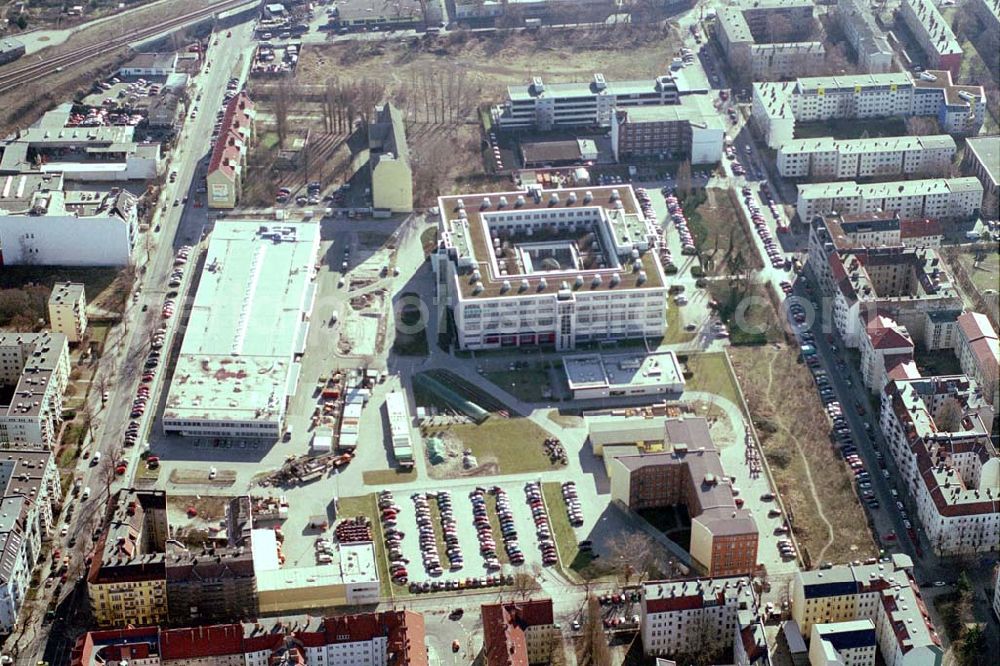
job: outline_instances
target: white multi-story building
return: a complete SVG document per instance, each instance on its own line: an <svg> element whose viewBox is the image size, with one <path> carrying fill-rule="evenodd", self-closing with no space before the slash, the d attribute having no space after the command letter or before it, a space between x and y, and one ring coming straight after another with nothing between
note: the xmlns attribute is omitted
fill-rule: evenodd
<svg viewBox="0 0 1000 666"><path fill-rule="evenodd" d="M786 178L819 178L848 179L884 176L945 176L956 152L956 143L949 134L940 135L844 140L837 140L832 137L793 140L782 145L778 152L777 163L779 174Z"/></svg>
<svg viewBox="0 0 1000 666"><path fill-rule="evenodd" d="M389 426L390 441L394 455L398 462L405 464L413 464L413 445L411 433L411 418L405 394L398 391L393 391L386 395L385 406L387 419Z"/></svg>
<svg viewBox="0 0 1000 666"><path fill-rule="evenodd" d="M15 387L9 398L9 404L0 404L0 442L38 442L51 446L55 445L59 425L62 421L63 395L69 382L70 368L68 345L65 334L55 332L21 333L0 331L0 385Z"/></svg>
<svg viewBox="0 0 1000 666"><path fill-rule="evenodd" d="M2 516L0 520L0 560L4 564L0 569L0 633L8 634L16 623L30 583L31 576L42 550L42 543L53 527L52 503L61 497L59 475L51 452L47 446L23 444L0 447L0 487L2 491Z"/></svg>
<svg viewBox="0 0 1000 666"><path fill-rule="evenodd" d="M64 282L55 284L50 295L48 303L49 322L51 330L65 335L68 342L73 343L80 342L85 334L88 322L86 312L85 286L81 283Z"/></svg>
<svg viewBox="0 0 1000 666"><path fill-rule="evenodd" d="M610 127L614 116L614 110L633 107L677 104L682 94L708 91L705 87L693 88L682 70L650 80L607 81L603 74L598 73L588 82L546 84L538 75L528 85L508 86L507 100L492 110L494 120L501 129L531 129L544 131L564 127Z"/></svg>
<svg viewBox="0 0 1000 666"><path fill-rule="evenodd" d="M857 55L858 61L866 72L873 74L890 72L893 61L893 52L884 33L878 26L867 4L859 0L838 0L837 11L841 26L849 42Z"/></svg>
<svg viewBox="0 0 1000 666"><path fill-rule="evenodd" d="M928 615L917 585L908 572L913 563L904 555L896 555L892 562L867 565L846 565L823 570L800 571L795 574L792 596L792 615L804 635L812 635L813 625L870 620L874 625L879 651L887 666L939 666L943 655L940 640Z"/></svg>
<svg viewBox="0 0 1000 666"><path fill-rule="evenodd" d="M137 233L137 198L128 191L113 189L109 192L64 190L62 174L22 173L10 175L0 175L0 260L8 265L120 266L129 264Z"/></svg>
<svg viewBox="0 0 1000 666"><path fill-rule="evenodd" d="M899 480L917 505L917 516L936 554L943 555L997 551L1000 547L1000 459L989 438L994 411L983 398L977 383L963 375L952 375L892 381L883 392L880 425L899 472Z"/></svg>
<svg viewBox="0 0 1000 666"><path fill-rule="evenodd" d="M997 334L986 315L974 312L964 312L957 320L958 334L955 338L955 351L960 361L963 373L975 380L983 390L985 399L995 407L1000 407L997 401L998 381L998 363L1000 363L1000 347Z"/></svg>
<svg viewBox="0 0 1000 666"><path fill-rule="evenodd" d="M825 624L821 623L813 624L810 641L809 658L810 666L875 666L877 642L875 624L869 619Z"/></svg>
<svg viewBox="0 0 1000 666"><path fill-rule="evenodd" d="M889 73L802 78L792 82L756 82L753 86L752 121L771 148L777 149L794 138L795 122L815 122L836 119L860 119L887 117L936 116L942 132L959 135L975 135L983 125L985 111L985 93L982 86L953 85L950 71L924 71L917 79L906 73Z"/></svg>
<svg viewBox="0 0 1000 666"><path fill-rule="evenodd" d="M665 656L696 653L700 650L734 648L734 652L743 657L735 660L737 664L751 664L766 658L767 650L759 615L759 602L749 575L679 581L653 581L642 584L640 608L640 631L646 655Z"/></svg>
<svg viewBox="0 0 1000 666"><path fill-rule="evenodd" d="M667 286L661 262L662 240L660 228L644 216L631 186L624 186L522 191L440 197L439 246L431 258L438 298L452 310L459 349L476 349L552 345L558 350L574 349L579 343L663 336Z"/></svg>
<svg viewBox="0 0 1000 666"><path fill-rule="evenodd" d="M916 371L913 356L914 345L907 329L886 316L876 314L870 316L864 333L860 337L861 367L864 384L874 393L880 393L888 381L899 373L909 374Z"/></svg>
<svg viewBox="0 0 1000 666"><path fill-rule="evenodd" d="M782 37L768 39L771 43L763 41L769 37L768 25L771 21L783 20L783 26L794 31L814 24L813 14L814 4L808 0L745 0L718 10L716 35L729 62L736 72L752 81L779 79L816 73L823 64L825 57L825 48L820 41L780 41Z"/></svg>
<svg viewBox="0 0 1000 666"><path fill-rule="evenodd" d="M832 213L851 214L860 214L886 211L897 214L902 218L927 218L941 220L968 220L981 208L983 196L983 185L974 177L909 180L864 184L859 184L852 180L818 183L799 184L796 209L800 220L807 221L818 215L827 215Z"/></svg>
<svg viewBox="0 0 1000 666"><path fill-rule="evenodd" d="M165 433L196 436L276 439L281 433L288 399L295 392L316 289L315 277L320 236L318 225L300 223L272 223L248 220L223 220L216 223L168 393L162 419Z"/></svg>
<svg viewBox="0 0 1000 666"><path fill-rule="evenodd" d="M987 30L1000 31L1000 0L971 0L969 6L983 24ZM1000 610L997 614L1000 615Z"/></svg>
<svg viewBox="0 0 1000 666"><path fill-rule="evenodd" d="M899 14L927 56L929 68L949 70L953 76L958 76L962 58L962 49L949 24L944 18L932 0L901 0L899 7Z"/></svg>

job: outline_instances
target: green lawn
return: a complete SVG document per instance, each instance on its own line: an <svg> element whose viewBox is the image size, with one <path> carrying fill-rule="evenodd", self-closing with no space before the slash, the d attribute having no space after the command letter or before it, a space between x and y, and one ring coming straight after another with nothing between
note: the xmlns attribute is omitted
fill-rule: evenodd
<svg viewBox="0 0 1000 666"><path fill-rule="evenodd" d="M974 286L982 292L987 289L997 290L1000 283L1000 254L994 253L987 254L983 261L974 265L974 253L961 253L960 260Z"/></svg>
<svg viewBox="0 0 1000 666"><path fill-rule="evenodd" d="M504 418L491 416L481 424L463 424L444 426L421 430L424 438L434 435L460 439L463 447L471 450L481 466L493 460L498 464L500 474L515 474L529 472L550 470L556 468L545 454L543 448L543 440L550 435L533 422L523 418Z"/></svg>
<svg viewBox="0 0 1000 666"><path fill-rule="evenodd" d="M548 372L544 369L531 367L531 368L509 371L488 372L483 375L488 380L522 401L531 402L543 402L551 399L551 394L547 397L543 394L543 390L550 389L550 382Z"/></svg>
<svg viewBox="0 0 1000 666"><path fill-rule="evenodd" d="M707 392L721 396L740 406L739 386L729 370L724 353L716 352L714 353L701 353L687 355L685 364L691 376L687 378L686 390Z"/></svg>
<svg viewBox="0 0 1000 666"><path fill-rule="evenodd" d="M371 470L363 472L363 483L368 486L382 487L387 485L411 482L417 480L418 476L415 468L408 470L398 469L376 470Z"/></svg>
<svg viewBox="0 0 1000 666"><path fill-rule="evenodd" d="M850 120L833 120L811 123L795 123L795 139L832 136L836 139L855 139L867 136L872 138L903 135L907 134L906 124L902 118Z"/></svg>
<svg viewBox="0 0 1000 666"><path fill-rule="evenodd" d="M681 311L681 307L676 305L672 302L667 305L666 312L666 334L663 339L663 344L679 344L688 342L694 339L696 331L684 331L684 323Z"/></svg>

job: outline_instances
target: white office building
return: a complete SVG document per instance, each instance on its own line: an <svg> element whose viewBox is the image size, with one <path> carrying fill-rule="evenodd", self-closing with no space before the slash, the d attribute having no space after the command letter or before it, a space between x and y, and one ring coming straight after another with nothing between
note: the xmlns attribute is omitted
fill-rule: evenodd
<svg viewBox="0 0 1000 666"><path fill-rule="evenodd" d="M867 3L860 0L840 0L837 4L837 12L841 26L859 61L865 72L873 74L890 72L893 61L893 52L883 31L878 27Z"/></svg>
<svg viewBox="0 0 1000 666"><path fill-rule="evenodd" d="M800 220L809 221L816 215L841 214L857 214L879 212L897 213L901 218L921 218L959 220L969 219L981 207L983 195L983 185L974 177L894 181L880 183L860 184L850 180L834 182L799 184L796 209Z"/></svg>
<svg viewBox="0 0 1000 666"><path fill-rule="evenodd" d="M1000 459L989 437L994 411L983 397L978 384L964 375L916 378L891 382L883 393L880 421L882 431L899 472L899 481L917 505L917 517L936 555L973 554L1000 550Z"/></svg>
<svg viewBox="0 0 1000 666"><path fill-rule="evenodd" d="M707 86L693 87L682 70L648 80L608 81L603 74L596 73L589 82L559 83L545 83L540 76L533 77L529 84L507 87L507 100L492 109L494 121L500 129L531 129L545 131L561 127L610 127L614 116L614 110L633 107L678 104L681 94L707 92Z"/></svg>
<svg viewBox="0 0 1000 666"><path fill-rule="evenodd" d="M664 332L667 285L660 258L662 239L660 227L644 217L631 185L551 190L532 188L525 191L440 197L439 245L432 258L438 298L452 310L459 349L475 349L553 345L558 350L574 349L578 343L661 337Z"/></svg>
<svg viewBox="0 0 1000 666"><path fill-rule="evenodd" d="M31 583L32 572L42 552L42 541L48 537L53 527L52 503L61 499L59 476L52 454L47 446L21 443L13 446L6 445L0 449L0 481L2 512L0 516L0 566L0 634L7 634L14 628Z"/></svg>
<svg viewBox="0 0 1000 666"><path fill-rule="evenodd" d="M137 198L127 191L114 189L103 192L64 189L62 174L34 173L0 175L0 257L5 265L119 266L130 264L137 231Z"/></svg>
<svg viewBox="0 0 1000 666"><path fill-rule="evenodd" d="M315 274L320 236L317 224L225 220L216 223L168 393L162 419L165 433L192 436L277 439L282 431L287 402L296 389L301 368L298 358L304 351L316 289Z"/></svg>
<svg viewBox="0 0 1000 666"><path fill-rule="evenodd" d="M813 139L795 139L782 145L778 152L777 163L779 174L786 178L829 178L837 180L886 176L931 176L946 175L957 150L955 141L949 134L938 135L836 140L832 136Z"/></svg>

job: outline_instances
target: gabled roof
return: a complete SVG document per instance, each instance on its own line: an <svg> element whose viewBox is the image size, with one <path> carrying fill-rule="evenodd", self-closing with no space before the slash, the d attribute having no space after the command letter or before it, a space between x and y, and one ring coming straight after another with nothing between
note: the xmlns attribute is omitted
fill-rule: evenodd
<svg viewBox="0 0 1000 666"><path fill-rule="evenodd" d="M880 328L870 335L871 343L873 348L879 350L907 348L911 350L914 346L912 340L897 327Z"/></svg>
<svg viewBox="0 0 1000 666"><path fill-rule="evenodd" d="M997 339L997 335L985 314L970 311L960 315L957 322L960 329L967 340L972 342L981 338Z"/></svg>
<svg viewBox="0 0 1000 666"><path fill-rule="evenodd" d="M220 170L232 181L236 174L232 166L233 150L236 150L237 159L239 159L239 149L236 144L245 140L243 129L248 127L252 122L253 103L245 92L239 92L229 103L221 122L222 130L214 146L208 169L209 174Z"/></svg>

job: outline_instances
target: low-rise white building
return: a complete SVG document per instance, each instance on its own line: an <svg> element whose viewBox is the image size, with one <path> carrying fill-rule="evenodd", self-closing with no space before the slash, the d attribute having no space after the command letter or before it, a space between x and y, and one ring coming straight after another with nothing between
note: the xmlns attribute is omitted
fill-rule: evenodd
<svg viewBox="0 0 1000 666"><path fill-rule="evenodd" d="M123 77L166 77L175 72L178 58L177 53L166 52L162 53L141 53L136 55L119 69L119 75Z"/></svg>
<svg viewBox="0 0 1000 666"><path fill-rule="evenodd" d="M682 369L674 352L636 353L606 355L598 354L584 354L565 356L561 359L573 399L597 399L622 396L645 396L671 394L676 395L683 392L685 382Z"/></svg>
<svg viewBox="0 0 1000 666"><path fill-rule="evenodd" d="M825 624L821 623L813 624L810 641L809 658L810 666L875 666L877 640L875 626L872 620L867 619Z"/></svg>
<svg viewBox="0 0 1000 666"><path fill-rule="evenodd" d="M904 555L896 555L891 562L866 565L849 565L817 570L796 572L793 583L791 611L802 632L815 638L813 626L856 622L868 619L874 625L879 654L888 666L940 666L943 654L940 640L928 615L917 585L909 573L913 562ZM810 646L810 657L815 646Z"/></svg>
<svg viewBox="0 0 1000 666"><path fill-rule="evenodd" d="M438 297L453 312L458 345L461 350L553 345L557 350L573 350L579 343L663 336L667 285L660 258L663 248L660 228L644 216L631 186L623 186L544 190L539 187L521 191L440 197L439 246L431 256Z"/></svg>
<svg viewBox="0 0 1000 666"><path fill-rule="evenodd" d="M958 334L955 340L955 351L960 361L963 373L976 380L983 391L985 399L996 408L1000 406L997 401L998 381L998 363L1000 363L1000 347L997 334L986 315L974 312L965 312L958 319Z"/></svg>
<svg viewBox="0 0 1000 666"><path fill-rule="evenodd" d="M843 140L826 137L811 139L797 139L785 143L778 151L777 164L779 174L786 178L829 178L837 180L886 176L942 176L947 174L957 149L954 139L948 134L939 135Z"/></svg>
<svg viewBox="0 0 1000 666"><path fill-rule="evenodd" d="M15 387L6 404L0 404L0 442L37 442L50 446L55 446L63 409L63 396L69 381L70 363L67 339L64 334L55 332L23 333L4 331L0 333L0 385Z"/></svg>
<svg viewBox="0 0 1000 666"><path fill-rule="evenodd" d="M642 584L640 607L640 628L645 654L668 657L676 655L696 653L703 650L724 650L731 647L743 657L735 661L739 664L750 664L766 658L767 649L759 616L759 603L750 576L732 576L681 581L653 581Z"/></svg>
<svg viewBox="0 0 1000 666"><path fill-rule="evenodd" d="M1000 461L989 437L994 411L984 399L976 382L963 375L953 375L891 381L883 393L880 420L881 428L899 473L899 480L917 505L917 516L936 555L954 555L997 551L1000 547Z"/></svg>
<svg viewBox="0 0 1000 666"><path fill-rule="evenodd" d="M137 198L127 191L114 189L108 192L85 191L64 189L63 176L59 174L33 173L0 175L0 259L6 265L121 266L130 264L137 231Z"/></svg>
<svg viewBox="0 0 1000 666"><path fill-rule="evenodd" d="M316 288L315 274L320 235L318 225L305 223L272 223L249 220L224 220L216 223L166 400L162 420L165 433L194 436L277 439L282 432L288 398L295 393L301 368L298 359L304 350Z"/></svg>
<svg viewBox="0 0 1000 666"><path fill-rule="evenodd" d="M87 324L85 286L81 283L64 282L55 284L49 297L48 304L49 321L51 330L65 335L69 343L81 342L86 332Z"/></svg>
<svg viewBox="0 0 1000 666"><path fill-rule="evenodd" d="M890 72L893 61L893 52L884 33L877 24L867 4L859 0L840 0L837 4L837 12L840 24L859 61L865 72L873 74Z"/></svg>
<svg viewBox="0 0 1000 666"><path fill-rule="evenodd" d="M22 443L0 447L0 487L2 491L0 523L0 559L3 563L0 573L0 633L8 634L16 624L26 595L29 589L33 570L42 552L42 541L48 537L54 524L52 503L61 499L59 475L49 446Z"/></svg>
<svg viewBox="0 0 1000 666"><path fill-rule="evenodd" d="M800 220L807 221L818 215L871 213L884 211L898 214L902 218L927 218L941 220L968 220L982 207L983 185L974 177L948 178L909 180L864 184L860 184L852 180L817 183L799 184L796 208Z"/></svg>

